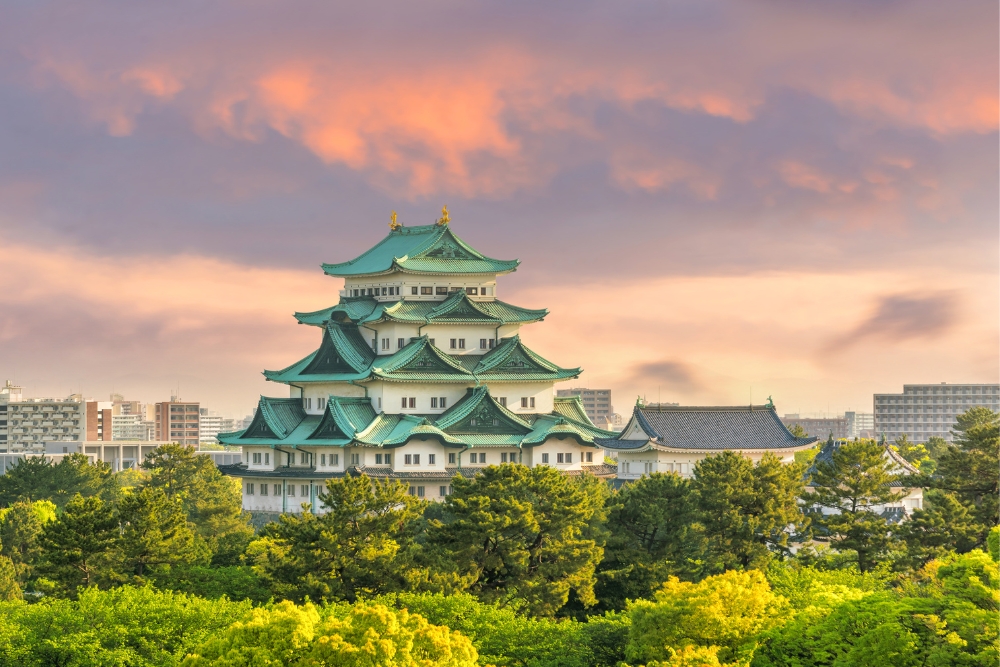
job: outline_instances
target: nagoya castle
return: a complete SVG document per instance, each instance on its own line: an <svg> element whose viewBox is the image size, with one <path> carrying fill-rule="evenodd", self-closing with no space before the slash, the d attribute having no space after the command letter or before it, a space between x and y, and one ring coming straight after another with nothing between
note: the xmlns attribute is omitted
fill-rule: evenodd
<svg viewBox="0 0 1000 667"><path fill-rule="evenodd" d="M299 512L304 502L322 512L316 497L330 478L364 474L374 479L401 480L415 496L438 500L449 494L454 475L472 476L484 466L517 463L529 466L551 466L570 475L588 472L612 478L617 468L603 463L603 450L594 440L615 435L596 427L589 419L579 398L555 398L554 383L578 377L582 369L561 367L527 347L518 335L522 326L542 321L549 311L523 308L499 300L497 278L515 271L520 261L491 259L469 246L452 231L446 207L436 224L408 227L398 223L393 213L389 234L373 247L351 261L322 265L325 274L345 280L338 304L319 311L294 314L299 323L315 327L317 348L282 370L263 371L268 381L288 386L287 397L261 397L253 422L243 431L218 435L220 443L242 446L243 464L224 468L227 474L242 478L244 509L260 512Z"/></svg>

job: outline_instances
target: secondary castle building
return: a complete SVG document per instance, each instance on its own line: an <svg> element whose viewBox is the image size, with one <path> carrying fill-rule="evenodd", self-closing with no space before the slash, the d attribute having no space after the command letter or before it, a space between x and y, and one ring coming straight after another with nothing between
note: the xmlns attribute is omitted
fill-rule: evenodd
<svg viewBox="0 0 1000 667"><path fill-rule="evenodd" d="M619 435L613 438L599 438L598 443L618 456L617 480L622 483L638 479L653 472L676 473L684 477L692 476L695 463L707 456L734 450L757 463L767 452L773 454L786 463L793 463L795 453L815 446L819 439L815 437L797 437L790 433L778 417L772 404L724 407L694 407L656 404L647 406L640 401L634 407L632 416Z"/></svg>
<svg viewBox="0 0 1000 667"><path fill-rule="evenodd" d="M294 314L299 323L316 327L317 349L284 369L263 372L267 380L288 386L288 397L261 397L255 417L245 430L218 435L220 443L242 446L244 463L222 469L243 480L244 509L261 512L299 512L304 502L321 511L316 499L327 479L363 473L373 478L403 480L413 495L436 500L448 495L454 475L473 475L484 466L507 463L552 466L568 474L590 473L614 477L614 467L603 464L603 452L594 439L613 435L591 423L579 398L555 398L554 383L579 377L581 368L558 366L527 347L519 336L520 327L542 321L549 311L521 308L498 299L498 278L516 270L519 260L496 260L474 250L451 230L446 209L442 218L434 225L406 227L393 220L389 236L350 262L323 265L325 274L345 280L338 304L319 311Z"/></svg>

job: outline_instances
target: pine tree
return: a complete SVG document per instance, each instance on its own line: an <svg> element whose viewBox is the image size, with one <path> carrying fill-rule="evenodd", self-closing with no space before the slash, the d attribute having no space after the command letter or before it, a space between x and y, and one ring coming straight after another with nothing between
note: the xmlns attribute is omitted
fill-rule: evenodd
<svg viewBox="0 0 1000 667"><path fill-rule="evenodd" d="M138 493L126 496L122 499L118 512L118 518L121 525L121 537L120 544L123 574L141 579L151 567L194 562L208 555L207 551L199 548L180 501L168 498L162 490L147 488Z"/></svg>
<svg viewBox="0 0 1000 667"><path fill-rule="evenodd" d="M813 520L827 536L831 545L840 550L855 551L857 564L862 573L871 570L894 543L887 518L878 511L878 507L901 500L906 494L892 488L900 484L900 476L894 469L898 466L886 454L886 448L873 440L857 440L828 448L829 457L815 463L810 471L808 485L814 491L803 494L803 499L810 507L830 509L832 513L816 514Z"/></svg>
<svg viewBox="0 0 1000 667"><path fill-rule="evenodd" d="M77 493L67 504L63 513L58 520L51 522L44 527L41 540L43 552L42 561L37 569L40 574L54 581L63 592L74 593L77 588L107 584L120 538L119 522L109 506L97 497L84 498Z"/></svg>
<svg viewBox="0 0 1000 667"><path fill-rule="evenodd" d="M1000 415L984 407L975 407L958 416L956 424L954 446L948 448L939 458L936 475L930 482L935 487L951 493L968 508L972 518L978 526L975 546L982 546L990 529L1000 523L1000 423Z"/></svg>

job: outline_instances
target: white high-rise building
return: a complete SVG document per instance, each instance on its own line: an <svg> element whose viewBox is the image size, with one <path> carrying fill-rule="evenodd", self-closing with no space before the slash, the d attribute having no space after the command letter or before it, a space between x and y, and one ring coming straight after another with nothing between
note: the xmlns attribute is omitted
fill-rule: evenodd
<svg viewBox="0 0 1000 667"><path fill-rule="evenodd" d="M884 433L889 442L905 434L913 441L921 443L934 436L941 437L950 442L952 438L951 430L956 422L956 416L973 407L983 406L1000 412L1000 384L953 384L942 383L904 385L902 394L874 394L874 430L879 437Z"/></svg>
<svg viewBox="0 0 1000 667"><path fill-rule="evenodd" d="M224 417L213 411L204 408L200 408L199 436L199 442L202 444L217 444L217 437L219 433L227 433L237 430L236 419Z"/></svg>

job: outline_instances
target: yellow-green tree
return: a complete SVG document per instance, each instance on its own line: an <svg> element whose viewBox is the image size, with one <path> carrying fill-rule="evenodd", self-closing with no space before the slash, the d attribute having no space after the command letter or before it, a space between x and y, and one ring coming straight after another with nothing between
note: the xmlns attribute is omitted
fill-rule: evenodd
<svg viewBox="0 0 1000 667"><path fill-rule="evenodd" d="M299 607L289 602L282 602L269 609L257 608L248 620L236 623L194 651L182 664L186 667L253 665L257 667L289 667L327 665L350 667L474 667L477 663L477 652L468 638L446 627L429 624L423 617L404 610L393 610L383 605L361 603L345 608L336 608L325 618L309 603Z"/></svg>
<svg viewBox="0 0 1000 667"><path fill-rule="evenodd" d="M675 578L669 579L650 601L636 601L630 607L631 623L627 652L629 659L638 662L660 661L669 664L702 664L694 661L714 656L724 665L747 665L752 658L762 636L779 623L788 601L772 591L763 573L753 570L743 572L732 570L722 574L708 577L697 583L681 582Z"/></svg>

